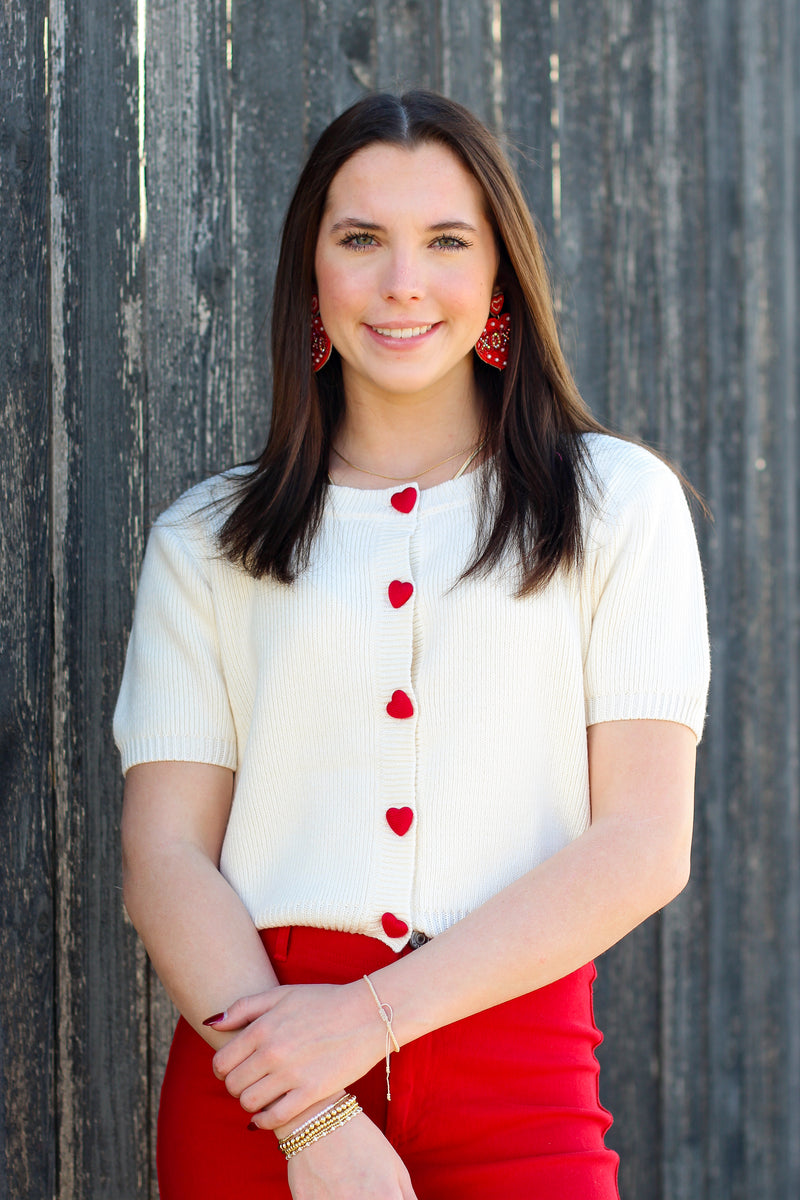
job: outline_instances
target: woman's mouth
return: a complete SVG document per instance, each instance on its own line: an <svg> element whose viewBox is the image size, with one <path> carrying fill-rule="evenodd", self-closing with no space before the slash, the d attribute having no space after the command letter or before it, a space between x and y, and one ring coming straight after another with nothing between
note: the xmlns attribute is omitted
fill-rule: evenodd
<svg viewBox="0 0 800 1200"><path fill-rule="evenodd" d="M404 340L421 337L428 333L434 328L434 324L403 327L402 328L392 327L368 326L373 332L383 337L387 337L396 340Z"/></svg>

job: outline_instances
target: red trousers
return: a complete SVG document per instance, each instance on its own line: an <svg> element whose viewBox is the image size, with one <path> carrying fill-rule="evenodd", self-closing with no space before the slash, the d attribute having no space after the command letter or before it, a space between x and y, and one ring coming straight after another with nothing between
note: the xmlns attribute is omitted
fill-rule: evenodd
<svg viewBox="0 0 800 1200"><path fill-rule="evenodd" d="M616 1200L618 1156L603 1145L611 1117L598 1101L598 1064L593 1051L601 1039L592 1015L593 963L560 981L426 1035L391 1057L391 1103L386 1103L384 1062L348 1087L404 1160L419 1200ZM213 1075L208 1045L181 1019L176 1030L161 1094L158 1133L158 1172L161 1200L291 1200L285 1160L272 1133L247 1131L250 1118ZM296 927L261 932L280 983L349 982L386 965L397 957L384 943L366 936Z"/></svg>

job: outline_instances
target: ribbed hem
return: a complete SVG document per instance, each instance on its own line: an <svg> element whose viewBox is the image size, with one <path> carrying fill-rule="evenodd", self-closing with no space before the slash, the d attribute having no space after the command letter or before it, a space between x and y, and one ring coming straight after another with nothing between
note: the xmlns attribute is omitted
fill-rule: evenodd
<svg viewBox="0 0 800 1200"><path fill-rule="evenodd" d="M692 729L699 742L702 732L705 714L705 700L691 695L626 693L622 694L587 698L586 707L586 725L619 720L646 719L669 721L685 725Z"/></svg>
<svg viewBox="0 0 800 1200"><path fill-rule="evenodd" d="M133 766L145 762L176 761L196 762L223 767L235 770L237 766L237 751L235 745L219 738L209 737L159 736L132 739L120 745L123 775Z"/></svg>

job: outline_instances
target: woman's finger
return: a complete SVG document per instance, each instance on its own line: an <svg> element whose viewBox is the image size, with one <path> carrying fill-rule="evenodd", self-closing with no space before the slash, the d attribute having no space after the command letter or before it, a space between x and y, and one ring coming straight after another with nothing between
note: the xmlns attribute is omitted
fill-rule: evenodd
<svg viewBox="0 0 800 1200"><path fill-rule="evenodd" d="M296 1121L309 1107L308 1099L295 1089L276 1098L273 1102L263 1106L260 1110L253 1114L251 1124L256 1125L259 1130L268 1131L273 1131Z"/></svg>
<svg viewBox="0 0 800 1200"><path fill-rule="evenodd" d="M224 1032L243 1028L265 1012L270 1010L279 999L280 986L264 992L240 998L231 1004L224 1012L215 1014L205 1019L202 1024Z"/></svg>

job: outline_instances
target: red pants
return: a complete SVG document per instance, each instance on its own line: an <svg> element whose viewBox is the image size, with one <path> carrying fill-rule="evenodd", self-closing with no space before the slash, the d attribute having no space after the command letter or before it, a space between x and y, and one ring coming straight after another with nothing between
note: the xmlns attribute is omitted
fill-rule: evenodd
<svg viewBox="0 0 800 1200"><path fill-rule="evenodd" d="M593 1051L601 1039L592 1012L593 963L560 981L424 1036L392 1056L390 1104L385 1099L385 1068L382 1062L349 1088L404 1160L419 1200L616 1200L618 1156L604 1146L604 1135L612 1120L598 1102L598 1065ZM285 1160L272 1133L247 1131L250 1118L211 1072L211 1049L181 1018L176 1031L161 1094L158 1135L158 1171L161 1200L231 1200L249 1196L261 1200L290 1200ZM350 982L395 960L395 954L381 942L366 936L296 927L261 932L280 983Z"/></svg>

